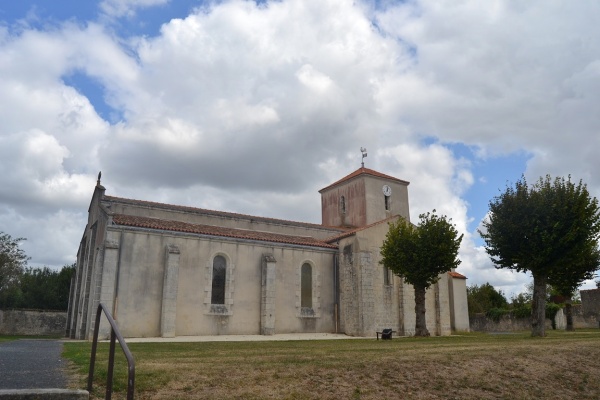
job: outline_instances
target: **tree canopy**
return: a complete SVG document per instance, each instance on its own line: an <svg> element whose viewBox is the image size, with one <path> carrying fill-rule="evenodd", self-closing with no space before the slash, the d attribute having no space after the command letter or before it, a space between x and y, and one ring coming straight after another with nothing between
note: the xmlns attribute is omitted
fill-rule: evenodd
<svg viewBox="0 0 600 400"><path fill-rule="evenodd" d="M415 309L416 317L415 336L429 336L425 321L425 290L438 281L440 274L448 272L459 265L460 261L457 257L458 251L463 235L459 236L457 230L445 216L437 216L434 209L432 213L420 214L420 223L416 226L403 219L399 219L396 223L391 223L385 240L381 248L382 264L415 288Z"/></svg>
<svg viewBox="0 0 600 400"><path fill-rule="evenodd" d="M12 293L19 284L19 279L23 271L27 264L28 258L25 253L24 250L19 247L20 242L24 241L24 238L13 238L8 234L0 231L0 302Z"/></svg>
<svg viewBox="0 0 600 400"><path fill-rule="evenodd" d="M469 314L485 313L492 309L502 309L508 307L508 301L501 290L496 290L489 282L481 285L474 285L467 287L467 297Z"/></svg>
<svg viewBox="0 0 600 400"><path fill-rule="evenodd" d="M36 268L26 268L20 275L18 283L14 286L10 292L0 298L0 308L13 308L28 309L51 310L67 310L68 306L71 278L75 271L75 265L64 265L61 270L53 270L48 267Z"/></svg>
<svg viewBox="0 0 600 400"><path fill-rule="evenodd" d="M506 268L521 272L530 271L534 279L534 289L532 309L532 336L545 336L545 310L546 284L553 282L576 288L582 281L589 278L598 268L598 236L600 232L600 213L597 199L590 196L586 186L581 181L576 185L571 180L560 177L553 179L548 175L530 186L524 178L490 201L488 218L483 223L483 228L480 233L486 243L486 251L498 268Z"/></svg>

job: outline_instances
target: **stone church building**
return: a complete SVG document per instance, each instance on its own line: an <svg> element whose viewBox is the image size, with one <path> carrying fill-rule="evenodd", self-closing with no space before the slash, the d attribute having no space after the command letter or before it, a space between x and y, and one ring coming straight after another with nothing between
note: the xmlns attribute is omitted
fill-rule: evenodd
<svg viewBox="0 0 600 400"><path fill-rule="evenodd" d="M107 306L117 321L124 337L168 337L194 335L270 335L280 333L343 333L354 336L374 337L376 331L391 327L401 335L414 335L414 289L380 264L380 248L388 230L388 223L400 217L409 220L408 182L362 167L321 190L322 224L313 224L108 196L99 179L92 196L87 223L78 251L76 273L72 281L67 324L67 335L72 338L89 339L93 334L96 310L100 302ZM441 276L439 281L428 290L426 298L426 314L427 326L432 335L449 335L452 330L469 331L465 277L454 271ZM101 335L106 336L108 332L105 322L101 322Z"/></svg>

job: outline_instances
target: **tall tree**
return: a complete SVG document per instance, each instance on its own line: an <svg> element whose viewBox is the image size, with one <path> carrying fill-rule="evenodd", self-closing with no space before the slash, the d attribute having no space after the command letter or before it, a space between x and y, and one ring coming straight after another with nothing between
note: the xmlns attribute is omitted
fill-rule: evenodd
<svg viewBox="0 0 600 400"><path fill-rule="evenodd" d="M488 218L483 223L484 229L479 231L486 243L486 250L497 268L505 268L521 272L530 271L534 279L534 286L532 302L532 336L545 336L545 316L546 286L549 281L561 276L569 276L569 281L586 279L580 267L585 264L596 271L598 264L586 264L585 260L590 260L598 247L598 236L600 232L600 214L597 199L590 196L586 186L580 181L576 186L570 179L558 178L553 179L548 175L530 186L524 178L490 201Z"/></svg>
<svg viewBox="0 0 600 400"><path fill-rule="evenodd" d="M19 280L27 263L28 258L23 250L19 247L19 243L26 239L20 238L13 239L9 234L0 231L0 307L10 306L10 304L6 304L7 298L18 289Z"/></svg>
<svg viewBox="0 0 600 400"><path fill-rule="evenodd" d="M403 219L399 219L396 223L391 223L381 250L382 259L381 263L414 287L415 293L415 311L416 317L415 336L430 336L426 326L425 311L425 295L427 288L438 281L441 274L449 271L459 265L460 261L457 257L458 251L463 235L459 235L454 225L444 216L437 216L434 209L433 213L421 214L418 227Z"/></svg>

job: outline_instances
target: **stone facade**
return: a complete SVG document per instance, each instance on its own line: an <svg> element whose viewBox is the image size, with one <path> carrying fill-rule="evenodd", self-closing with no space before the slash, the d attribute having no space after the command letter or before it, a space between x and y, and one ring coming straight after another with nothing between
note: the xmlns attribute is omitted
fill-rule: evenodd
<svg viewBox="0 0 600 400"><path fill-rule="evenodd" d="M78 252L77 271L73 279L67 323L67 335L74 338L91 338L95 313L100 301L109 308L125 337L168 337L188 335L263 334L315 332L342 332L357 336L372 336L383 328L392 328L403 335L414 335L414 290L380 265L380 248L388 229L388 223L399 218L409 219L407 182L365 168L361 168L337 182L321 190L323 223L319 225L155 203L108 196L98 181L90 204L88 221ZM459 311L466 308L466 288L447 273L426 294L426 324L432 334L447 335L454 329L468 330L468 321ZM108 334L108 326L101 321L101 336Z"/></svg>

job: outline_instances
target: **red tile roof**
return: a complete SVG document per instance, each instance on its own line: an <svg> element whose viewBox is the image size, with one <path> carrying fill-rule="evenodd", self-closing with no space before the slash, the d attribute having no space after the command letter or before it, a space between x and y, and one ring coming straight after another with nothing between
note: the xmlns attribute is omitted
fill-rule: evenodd
<svg viewBox="0 0 600 400"><path fill-rule="evenodd" d="M110 202L115 202L123 204L128 204L147 207L151 207L171 210L175 211L188 212L231 218L247 219L269 223L288 225L310 228L337 231L344 231L348 228L341 227L325 226L326 225L272 218L220 211L198 208L187 206L174 205L163 203L123 198L105 195L102 200Z"/></svg>
<svg viewBox="0 0 600 400"><path fill-rule="evenodd" d="M409 182L379 172L368 168L361 167L357 170L337 181L318 191L320 193L328 189L341 183L362 175L369 175L377 177L396 181L408 185Z"/></svg>
<svg viewBox="0 0 600 400"><path fill-rule="evenodd" d="M128 226L151 229L199 234L214 236L270 242L333 249L337 249L337 246L311 237L295 236L266 232L227 228L214 226L195 224L154 218L115 214L113 217L113 223L117 225Z"/></svg>
<svg viewBox="0 0 600 400"><path fill-rule="evenodd" d="M453 278L462 279L467 279L467 277L457 272L452 271L450 272L447 273Z"/></svg>

